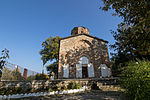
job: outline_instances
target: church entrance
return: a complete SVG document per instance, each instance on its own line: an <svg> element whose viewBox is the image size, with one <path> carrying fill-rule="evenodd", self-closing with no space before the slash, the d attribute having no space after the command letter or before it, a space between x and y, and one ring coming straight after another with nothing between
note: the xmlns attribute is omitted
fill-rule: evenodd
<svg viewBox="0 0 150 100"><path fill-rule="evenodd" d="M94 77L95 76L94 71L93 64L91 63L89 63L89 61L87 57L83 56L84 57L81 57L79 61L76 65L76 78L83 78Z"/></svg>
<svg viewBox="0 0 150 100"><path fill-rule="evenodd" d="M88 65L82 65L82 78L88 78Z"/></svg>

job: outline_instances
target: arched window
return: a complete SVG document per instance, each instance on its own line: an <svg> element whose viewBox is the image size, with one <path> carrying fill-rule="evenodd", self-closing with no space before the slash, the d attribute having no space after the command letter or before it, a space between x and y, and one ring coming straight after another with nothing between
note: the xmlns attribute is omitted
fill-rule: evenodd
<svg viewBox="0 0 150 100"><path fill-rule="evenodd" d="M88 64L89 61L87 57L84 56L80 58L80 64Z"/></svg>

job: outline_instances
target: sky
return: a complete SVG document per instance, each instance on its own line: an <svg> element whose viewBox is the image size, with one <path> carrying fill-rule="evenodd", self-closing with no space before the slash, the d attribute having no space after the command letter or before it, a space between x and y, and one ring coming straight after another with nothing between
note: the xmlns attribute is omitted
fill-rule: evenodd
<svg viewBox="0 0 150 100"><path fill-rule="evenodd" d="M10 54L10 58L7 60L11 63L16 64L20 66L37 72L41 72L42 70L42 65L41 56L39 52L42 48L41 43L50 36L55 37L55 36L66 37L71 36L71 31L74 27L83 26L89 29L90 31L90 35L92 35L105 40L109 41L109 45L114 43L115 41L112 34L110 30L116 30L117 26L121 21L121 18L120 18L116 16L112 16L113 11L105 12L100 9L99 8L104 5L103 4L101 0L0 0L0 50L6 48L10 51L9 56ZM111 50L109 48L109 54Z"/></svg>

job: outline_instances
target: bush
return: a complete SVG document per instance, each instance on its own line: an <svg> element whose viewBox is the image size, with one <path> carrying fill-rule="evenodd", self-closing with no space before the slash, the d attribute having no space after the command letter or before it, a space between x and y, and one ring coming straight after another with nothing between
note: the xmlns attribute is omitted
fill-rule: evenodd
<svg viewBox="0 0 150 100"><path fill-rule="evenodd" d="M31 75L27 77L26 80L31 81L31 80L35 80L36 78L36 76L35 75Z"/></svg>
<svg viewBox="0 0 150 100"><path fill-rule="evenodd" d="M50 87L48 91L51 92L54 90L51 88Z"/></svg>
<svg viewBox="0 0 150 100"><path fill-rule="evenodd" d="M6 95L13 94L22 93L22 91L21 87L15 87L13 88L1 88L0 91L0 95Z"/></svg>
<svg viewBox="0 0 150 100"><path fill-rule="evenodd" d="M121 82L121 87L125 89L127 91L125 91L128 96L131 97L132 100L149 100L150 98L150 61L142 61L138 60L138 62L132 62L128 63L128 66L124 68L123 72L122 72L120 80Z"/></svg>
<svg viewBox="0 0 150 100"><path fill-rule="evenodd" d="M48 80L49 78L49 76L47 74L43 73L41 74L36 74L35 79L36 80Z"/></svg>
<svg viewBox="0 0 150 100"><path fill-rule="evenodd" d="M62 90L67 90L67 87L66 86L62 86L61 89Z"/></svg>
<svg viewBox="0 0 150 100"><path fill-rule="evenodd" d="M77 83L72 82L68 84L68 89L80 89L81 87L82 86L78 83Z"/></svg>
<svg viewBox="0 0 150 100"><path fill-rule="evenodd" d="M15 81L19 81L23 80L23 78L19 69L17 68L12 71L7 68L4 68L2 73L3 73L1 78L2 80L6 80L13 81L11 80Z"/></svg>

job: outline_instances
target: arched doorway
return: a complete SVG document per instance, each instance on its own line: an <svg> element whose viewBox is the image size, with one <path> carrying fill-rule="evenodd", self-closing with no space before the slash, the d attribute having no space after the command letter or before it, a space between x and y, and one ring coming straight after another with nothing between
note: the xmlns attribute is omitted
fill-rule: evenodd
<svg viewBox="0 0 150 100"><path fill-rule="evenodd" d="M80 58L80 61L79 61L82 66L82 78L88 78L88 63L89 61L87 57L84 56Z"/></svg>
<svg viewBox="0 0 150 100"><path fill-rule="evenodd" d="M91 63L89 63L89 59L87 57L83 56L79 59L79 61L76 65L76 78L83 78L94 77L95 76L93 64Z"/></svg>

